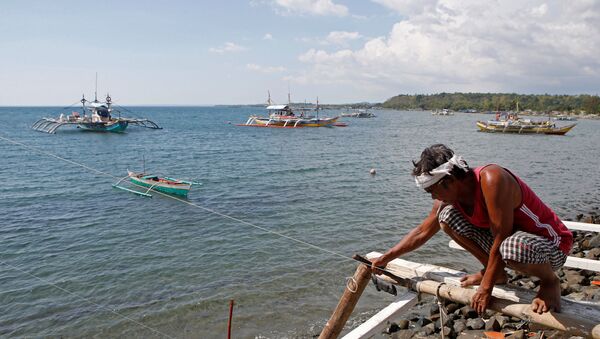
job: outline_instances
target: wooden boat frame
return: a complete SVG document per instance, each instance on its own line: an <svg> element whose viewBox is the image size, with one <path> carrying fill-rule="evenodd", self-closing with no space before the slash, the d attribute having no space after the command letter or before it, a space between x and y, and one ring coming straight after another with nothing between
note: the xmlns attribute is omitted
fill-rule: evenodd
<svg viewBox="0 0 600 339"><path fill-rule="evenodd" d="M344 336L343 339L367 339L381 332L388 322L396 318L416 304L419 293L424 293L441 297L441 298L468 305L475 291L475 287L460 288L460 278L466 273L439 266L413 262L401 259L395 259L388 263L382 276L377 276L391 284L406 287L410 289L397 300ZM600 339L600 303L586 303L562 298L561 313L549 312L538 314L532 311L530 304L536 293L524 288L495 285L488 308L515 317L537 324L566 332L570 334ZM337 306L321 333L318 339L331 339L339 336L371 277L370 266L360 263L354 275L349 281ZM576 257L568 257L565 267L577 267L600 272L600 261L587 259L579 260L568 260ZM562 221L569 229L596 232L600 232L600 225L568 221ZM368 259L379 257L382 253L372 252L366 255ZM457 248L450 242L450 248Z"/></svg>

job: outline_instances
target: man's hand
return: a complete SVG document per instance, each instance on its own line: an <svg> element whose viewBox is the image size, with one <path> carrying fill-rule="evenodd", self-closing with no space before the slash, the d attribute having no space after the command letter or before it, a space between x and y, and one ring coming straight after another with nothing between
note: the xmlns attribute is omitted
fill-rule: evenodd
<svg viewBox="0 0 600 339"><path fill-rule="evenodd" d="M472 298L471 303L471 307L476 310L479 315L482 315L486 310L488 305L491 298L491 294L492 290L485 289L480 286L475 293Z"/></svg>
<svg viewBox="0 0 600 339"><path fill-rule="evenodd" d="M372 264L371 266L371 270L373 274L379 275L383 273L380 269L384 269L388 262L383 256L379 256L381 257L371 259Z"/></svg>

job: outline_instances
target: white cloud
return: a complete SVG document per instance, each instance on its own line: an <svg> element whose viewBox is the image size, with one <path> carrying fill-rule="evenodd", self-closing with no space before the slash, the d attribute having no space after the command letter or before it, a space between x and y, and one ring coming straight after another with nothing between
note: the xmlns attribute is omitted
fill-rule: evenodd
<svg viewBox="0 0 600 339"><path fill-rule="evenodd" d="M538 7L532 8L531 11L531 15L535 17L541 17L545 15L548 11L548 7L547 4L544 3Z"/></svg>
<svg viewBox="0 0 600 339"><path fill-rule="evenodd" d="M226 42L226 43L219 47L213 47L209 48L209 52L217 53L221 54L231 52L238 52L246 50L246 48L242 46L236 44L232 42Z"/></svg>
<svg viewBox="0 0 600 339"><path fill-rule="evenodd" d="M272 40L273 38L272 34L268 33L267 33L263 36L263 40Z"/></svg>
<svg viewBox="0 0 600 339"><path fill-rule="evenodd" d="M346 6L334 3L332 0L274 0L273 4L280 14L305 14L323 16L345 16L350 12Z"/></svg>
<svg viewBox="0 0 600 339"><path fill-rule="evenodd" d="M249 63L246 66L247 69L253 71L264 73L276 73L283 72L287 69L286 68L281 66L263 66L256 64Z"/></svg>
<svg viewBox="0 0 600 339"><path fill-rule="evenodd" d="M397 12L402 15L406 15L407 16L412 15L419 14L435 6L438 2L438 0L421 0L417 1L411 0L372 0L372 1Z"/></svg>
<svg viewBox="0 0 600 339"><path fill-rule="evenodd" d="M528 1L428 0L417 2L397 0L371 0L402 14L402 20L395 24L387 36L370 39L359 49L347 49L331 52L312 49L299 56L299 60L307 64L309 68L300 75L291 77L295 82L343 84L366 87L377 87L390 92L428 93L443 91L522 91L531 93L590 92L600 87L600 44L598 38L600 34L600 3L586 0L547 3L537 0Z"/></svg>
<svg viewBox="0 0 600 339"><path fill-rule="evenodd" d="M357 32L335 31L331 31L326 38L326 41L331 44L346 46L350 40L351 41L356 40L363 37Z"/></svg>

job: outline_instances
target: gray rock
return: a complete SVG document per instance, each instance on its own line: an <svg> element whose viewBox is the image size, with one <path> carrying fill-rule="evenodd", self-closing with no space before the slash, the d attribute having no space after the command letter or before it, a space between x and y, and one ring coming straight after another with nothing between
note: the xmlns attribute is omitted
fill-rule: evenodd
<svg viewBox="0 0 600 339"><path fill-rule="evenodd" d="M581 292L575 292L577 293L572 293L567 296L568 298L576 301L580 301L585 300L585 294Z"/></svg>
<svg viewBox="0 0 600 339"><path fill-rule="evenodd" d="M422 330L426 335L430 335L434 333L435 333L435 324L431 323L423 327Z"/></svg>
<svg viewBox="0 0 600 339"><path fill-rule="evenodd" d="M405 330L400 330L392 334L391 339L409 339L413 337L415 333L415 331L411 329L403 329Z"/></svg>
<svg viewBox="0 0 600 339"><path fill-rule="evenodd" d="M564 291L568 294L574 293L578 293L582 291L582 286L579 284L574 284L570 285L568 283ZM562 285L561 286L562 288Z"/></svg>
<svg viewBox="0 0 600 339"><path fill-rule="evenodd" d="M452 328L447 326L445 326L441 329L441 333L445 336L451 336L452 332Z"/></svg>
<svg viewBox="0 0 600 339"><path fill-rule="evenodd" d="M483 317L484 319L488 319L494 316L497 312L496 312L492 310L486 310Z"/></svg>
<svg viewBox="0 0 600 339"><path fill-rule="evenodd" d="M431 304L428 310L428 315L430 316L435 314L439 314L439 305L438 307L437 303L432 303L434 304Z"/></svg>
<svg viewBox="0 0 600 339"><path fill-rule="evenodd" d="M463 319L458 319L454 321L453 329L456 334L460 334L462 332L467 328L466 323L467 322Z"/></svg>
<svg viewBox="0 0 600 339"><path fill-rule="evenodd" d="M416 325L419 327L423 327L431 323L432 323L432 321L422 316L417 320Z"/></svg>
<svg viewBox="0 0 600 339"><path fill-rule="evenodd" d="M589 240L589 248L595 248L600 247L600 234L597 234Z"/></svg>
<svg viewBox="0 0 600 339"><path fill-rule="evenodd" d="M480 318L470 318L472 319L468 319L466 324L468 329L469 328L475 330L479 330L484 328L485 326L485 322Z"/></svg>
<svg viewBox="0 0 600 339"><path fill-rule="evenodd" d="M585 256L585 258L590 259L598 259L596 258L600 257L600 247L595 247L597 248L593 248L590 250L588 252Z"/></svg>
<svg viewBox="0 0 600 339"><path fill-rule="evenodd" d="M399 329L408 329L409 323L409 321L405 319L403 319L399 321L397 325L398 325Z"/></svg>
<svg viewBox="0 0 600 339"><path fill-rule="evenodd" d="M389 334L396 332L401 329L397 326L399 325L395 323L391 323L388 328L383 332Z"/></svg>
<svg viewBox="0 0 600 339"><path fill-rule="evenodd" d="M446 306L446 310L448 314L454 313L456 310L460 308L460 306L459 305L455 303L451 303Z"/></svg>
<svg viewBox="0 0 600 339"><path fill-rule="evenodd" d="M466 305L460 309L460 314L467 319L476 318L478 317L477 311L476 311L472 308L470 306Z"/></svg>
<svg viewBox="0 0 600 339"><path fill-rule="evenodd" d="M585 278L576 271L570 270L565 272L565 277L566 281L569 285L580 284L584 281Z"/></svg>
<svg viewBox="0 0 600 339"><path fill-rule="evenodd" d="M485 324L485 329L489 331L500 331L502 327L498 321L495 317L491 317Z"/></svg>
<svg viewBox="0 0 600 339"><path fill-rule="evenodd" d="M501 328L509 321L509 317L504 316L500 314L499 314L494 317L499 324Z"/></svg>

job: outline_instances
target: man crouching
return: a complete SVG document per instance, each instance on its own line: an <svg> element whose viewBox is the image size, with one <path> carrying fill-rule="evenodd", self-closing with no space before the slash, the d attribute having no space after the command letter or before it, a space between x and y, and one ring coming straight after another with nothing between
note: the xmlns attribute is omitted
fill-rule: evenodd
<svg viewBox="0 0 600 339"><path fill-rule="evenodd" d="M509 170L495 164L491 164L471 169L464 160L445 145L437 144L424 149L419 161L415 163L413 173L417 186L425 190L434 200L430 213L421 224L412 230L397 244L380 257L372 260L372 266L375 271L392 260L423 245L441 228L454 240L478 259L484 267L480 272L462 277L461 286L479 285L470 306L481 314L486 310L495 284L506 282L505 266L540 279L540 288L532 303L532 310L540 314L551 310L560 311L560 282L554 271L563 266L574 242L572 234L549 207L543 203L523 181Z"/></svg>

